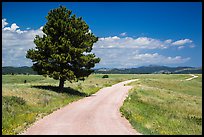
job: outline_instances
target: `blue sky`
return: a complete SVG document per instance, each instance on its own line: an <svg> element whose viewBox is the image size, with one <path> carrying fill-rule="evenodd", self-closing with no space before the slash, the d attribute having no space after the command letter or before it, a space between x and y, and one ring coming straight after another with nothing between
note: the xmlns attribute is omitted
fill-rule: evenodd
<svg viewBox="0 0 204 137"><path fill-rule="evenodd" d="M42 27L46 22L46 18L47 14L51 9L59 7L61 5L65 6L73 12L77 17L81 16L89 26L92 33L99 37L99 41L94 44L92 52L101 58L101 62L95 66L98 68L104 67L109 68L127 68L153 64L154 65L179 66L190 66L197 67L202 66L202 2L119 2L70 2L2 2L2 30L2 66L31 66L32 64L31 60L25 58L26 51L31 48L34 48L33 40L35 35L43 35Z"/></svg>

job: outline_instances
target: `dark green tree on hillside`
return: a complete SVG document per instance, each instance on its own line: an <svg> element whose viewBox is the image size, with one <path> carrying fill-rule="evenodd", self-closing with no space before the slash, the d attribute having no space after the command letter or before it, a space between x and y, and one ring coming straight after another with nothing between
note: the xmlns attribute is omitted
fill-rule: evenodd
<svg viewBox="0 0 204 137"><path fill-rule="evenodd" d="M89 31L89 27L83 19L82 21L82 17L77 18L76 15L71 15L72 11L68 10L63 5L58 8L54 9L50 11L46 17L47 23L43 27L42 31L44 32L43 36L36 35L34 42L36 46L35 49L29 49L27 52L26 57L31 59L33 63L32 68L36 71L41 75L50 77L60 81L59 84L59 90L62 91L64 86L64 82L67 80L71 82L74 81L83 80L87 77L94 71L90 68L94 67L96 63L99 63L100 59L95 56L95 54L91 53L92 47L94 43L98 41L98 37L94 36L94 34Z"/></svg>

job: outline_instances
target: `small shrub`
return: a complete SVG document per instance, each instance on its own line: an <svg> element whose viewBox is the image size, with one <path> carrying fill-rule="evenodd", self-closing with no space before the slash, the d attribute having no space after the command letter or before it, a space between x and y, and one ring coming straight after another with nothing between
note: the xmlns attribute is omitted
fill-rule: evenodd
<svg viewBox="0 0 204 137"><path fill-rule="evenodd" d="M78 84L78 88L81 92L83 88L82 89L82 84L80 83Z"/></svg>
<svg viewBox="0 0 204 137"><path fill-rule="evenodd" d="M21 105L25 105L26 102L23 98L15 96L3 96L2 98L4 103L5 102L7 104L16 104L14 103Z"/></svg>
<svg viewBox="0 0 204 137"><path fill-rule="evenodd" d="M44 95L42 96L41 97L41 101L38 103L43 105L41 106L47 106L51 101L51 97L48 95Z"/></svg>
<svg viewBox="0 0 204 137"><path fill-rule="evenodd" d="M11 99L15 102L20 105L25 105L26 103L26 102L22 97L12 96L12 98Z"/></svg>
<svg viewBox="0 0 204 137"><path fill-rule="evenodd" d="M109 78L109 76L107 75L105 75L101 78Z"/></svg>

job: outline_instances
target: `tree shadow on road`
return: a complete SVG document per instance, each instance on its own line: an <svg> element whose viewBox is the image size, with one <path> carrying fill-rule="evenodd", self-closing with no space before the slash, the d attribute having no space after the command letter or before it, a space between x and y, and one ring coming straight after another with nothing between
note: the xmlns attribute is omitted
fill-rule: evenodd
<svg viewBox="0 0 204 137"><path fill-rule="evenodd" d="M32 86L32 88L36 88L41 89L53 91L59 93L65 93L69 95L73 95L82 96L84 97L89 96L88 94L84 93L81 92L72 88L68 87L64 87L63 90L64 91L59 92L59 87L57 86L53 86L47 85L49 86L43 85L44 86L40 85L35 85L37 86Z"/></svg>

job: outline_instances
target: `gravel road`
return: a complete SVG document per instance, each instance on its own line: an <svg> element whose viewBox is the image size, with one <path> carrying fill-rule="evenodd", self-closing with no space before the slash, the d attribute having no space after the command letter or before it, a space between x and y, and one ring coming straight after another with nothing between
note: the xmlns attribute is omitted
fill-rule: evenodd
<svg viewBox="0 0 204 137"><path fill-rule="evenodd" d="M127 81L121 82L110 87L107 87L100 90L95 94L72 103L56 111L33 124L30 128L25 131L22 135L141 135L137 131L133 129L127 120L123 117L121 117L121 114L118 109L122 106L123 102L126 97L128 92L132 87L123 85L136 80L129 80Z"/></svg>

